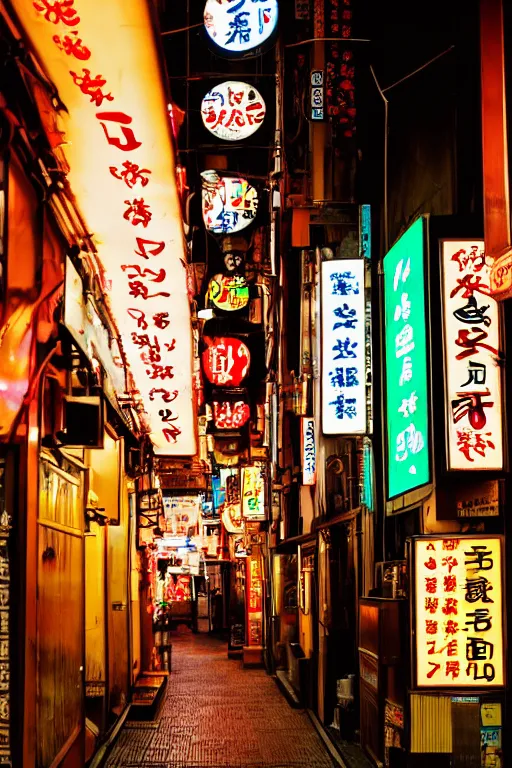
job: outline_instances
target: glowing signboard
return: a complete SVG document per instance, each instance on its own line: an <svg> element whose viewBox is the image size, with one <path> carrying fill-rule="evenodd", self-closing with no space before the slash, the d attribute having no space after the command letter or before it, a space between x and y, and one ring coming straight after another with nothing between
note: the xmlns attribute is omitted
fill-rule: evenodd
<svg viewBox="0 0 512 768"><path fill-rule="evenodd" d="M412 637L416 666L416 679L418 687L441 688L459 688L464 687L485 688L505 685L503 633L502 556L502 539L498 536L461 536L460 538L433 537L414 539L415 579L414 599L415 617L415 633Z"/></svg>
<svg viewBox="0 0 512 768"><path fill-rule="evenodd" d="M266 111L265 103L258 90L249 84L237 81L227 81L216 86L205 95L202 102L201 113L204 126L219 139L227 141L240 141L248 138L256 132L264 120Z"/></svg>
<svg viewBox="0 0 512 768"><path fill-rule="evenodd" d="M263 44L268 43L276 28L278 17L278 0L231 0L207 0L204 11L204 22L206 31L214 44L225 54L233 56L244 55L252 52L256 55Z"/></svg>
<svg viewBox="0 0 512 768"><path fill-rule="evenodd" d="M365 264L363 259L322 261L321 268L322 361L322 427L324 434L363 434L367 427L366 404L365 308Z"/></svg>
<svg viewBox="0 0 512 768"><path fill-rule="evenodd" d="M13 5L37 58L59 94L58 128L64 140L57 150L68 170L67 179L106 272L105 297L110 305L146 414L141 414L158 454L194 455L196 447L192 384L192 341L189 303L186 286L186 257L167 104L149 5L145 0L103 2L99 0L67 0L60 2L14 0Z"/></svg>
<svg viewBox="0 0 512 768"><path fill-rule="evenodd" d="M250 416L250 409L248 404L241 400L235 401L213 402L213 414L215 426L219 429L240 429L246 424Z"/></svg>
<svg viewBox="0 0 512 768"><path fill-rule="evenodd" d="M324 72L321 70L315 70L311 72L310 81L310 98L311 102L310 107L310 119L314 121L322 121L325 117L325 93Z"/></svg>
<svg viewBox="0 0 512 768"><path fill-rule="evenodd" d="M302 465L302 481L303 485L316 485L316 452L315 429L315 423L313 418L303 417L301 420L301 443Z"/></svg>
<svg viewBox="0 0 512 768"><path fill-rule="evenodd" d="M428 385L427 380L427 336L424 267L425 235L425 220L422 216L411 226L384 257L385 342L386 352L386 398L388 457L388 499L403 494L429 482L430 478Z"/></svg>
<svg viewBox="0 0 512 768"><path fill-rule="evenodd" d="M448 446L448 469L501 470L503 466L502 398L501 392L500 343L499 309L497 301L490 296L490 275L492 263L486 259L483 241L465 241L443 240L441 246L443 285L443 320Z"/></svg>
<svg viewBox="0 0 512 768"><path fill-rule="evenodd" d="M266 519L265 501L265 482L261 464L256 464L242 468L242 514L245 519L258 520L262 520Z"/></svg>
<svg viewBox="0 0 512 768"><path fill-rule="evenodd" d="M206 376L212 384L223 386L239 386L247 374L250 366L250 352L246 345L238 339L226 337L211 338L206 336L202 339L207 346L202 355L203 368Z"/></svg>
<svg viewBox="0 0 512 768"><path fill-rule="evenodd" d="M204 223L207 229L216 234L228 234L240 231L250 225L255 219L258 208L258 195L256 189L244 179L239 177L221 177L214 171L206 171L201 174L202 178L202 211Z"/></svg>
<svg viewBox="0 0 512 768"><path fill-rule="evenodd" d="M209 283L208 292L208 297L216 308L226 311L236 311L245 308L249 301L249 287L244 277L237 275L216 275Z"/></svg>

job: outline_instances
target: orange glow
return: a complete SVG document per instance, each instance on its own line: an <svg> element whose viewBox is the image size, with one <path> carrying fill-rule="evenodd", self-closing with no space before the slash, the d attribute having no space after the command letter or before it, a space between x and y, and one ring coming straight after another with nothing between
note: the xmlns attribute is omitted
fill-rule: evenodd
<svg viewBox="0 0 512 768"><path fill-rule="evenodd" d="M156 451L162 454L194 455L196 444L192 389L192 344L189 303L186 288L185 250L167 105L148 3L144 0L102 2L75 0L66 5L14 0L14 8L39 60L66 107L59 112L59 126L65 142L61 149L70 168L68 179L76 201L91 233L107 275L107 298L118 327L133 376L142 397Z"/></svg>

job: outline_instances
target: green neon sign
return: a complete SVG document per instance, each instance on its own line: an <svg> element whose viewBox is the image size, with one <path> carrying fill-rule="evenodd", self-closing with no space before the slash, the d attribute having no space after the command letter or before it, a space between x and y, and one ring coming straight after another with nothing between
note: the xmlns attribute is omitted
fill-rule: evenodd
<svg viewBox="0 0 512 768"><path fill-rule="evenodd" d="M425 233L426 221L423 216L415 222L394 245L384 258L385 346L386 376L386 405L388 498L394 498L430 482L429 412L427 367L427 338L424 266L425 260Z"/></svg>

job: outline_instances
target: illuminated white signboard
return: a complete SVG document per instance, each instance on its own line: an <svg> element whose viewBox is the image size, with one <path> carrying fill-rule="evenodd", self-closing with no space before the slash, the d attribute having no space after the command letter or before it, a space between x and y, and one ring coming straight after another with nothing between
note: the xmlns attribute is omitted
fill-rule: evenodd
<svg viewBox="0 0 512 768"><path fill-rule="evenodd" d="M365 264L363 259L323 261L321 265L322 362L322 427L324 434L364 434L367 428L366 407L365 320Z"/></svg>
<svg viewBox="0 0 512 768"><path fill-rule="evenodd" d="M258 91L252 86L246 83L237 81L227 81L216 86L206 94L202 102L201 112L203 123L208 130L221 140L230 141L238 141L246 139L256 132L264 120L266 109L264 100Z"/></svg>
<svg viewBox="0 0 512 768"><path fill-rule="evenodd" d="M245 179L237 177L221 177L214 171L206 171L201 174L202 178L202 204L203 220L207 229L214 233L221 234L229 234L240 231L250 225L255 219L258 207L258 195L256 189L248 183Z"/></svg>
<svg viewBox="0 0 512 768"><path fill-rule="evenodd" d="M303 485L316 485L316 452L315 429L315 423L313 418L303 417L301 420L302 424L301 435L302 471L302 479Z"/></svg>
<svg viewBox="0 0 512 768"><path fill-rule="evenodd" d="M503 615L504 611L502 589L502 539L498 536L462 536L459 538L433 537L414 539L415 577L414 603L415 615L415 633L412 637L416 666L416 681L418 687L441 688L473 687L478 689L504 685Z"/></svg>
<svg viewBox="0 0 512 768"><path fill-rule="evenodd" d="M192 385L192 343L185 263L186 259L167 106L149 5L145 0L110 0L68 0L60 2L14 0L13 5L33 48L66 107L59 112L63 143L59 149L70 168L67 178L107 274L105 293L121 335L123 346L144 405L150 435L158 454L194 455L196 448Z"/></svg>
<svg viewBox="0 0 512 768"><path fill-rule="evenodd" d="M256 55L263 44L268 42L276 28L278 17L278 0L207 0L204 11L204 22L206 31L214 44L220 48L222 53L233 56L249 54L252 50Z"/></svg>
<svg viewBox="0 0 512 768"><path fill-rule="evenodd" d="M441 246L443 281L443 309L445 373L448 445L448 465L449 469L498 470L503 469L502 397L500 359L501 357L498 301L489 296L491 263L486 260L483 241L466 241L443 240Z"/></svg>
<svg viewBox="0 0 512 768"><path fill-rule="evenodd" d="M254 520L262 520L266 519L265 501L265 482L260 463L242 468L242 513L244 518Z"/></svg>

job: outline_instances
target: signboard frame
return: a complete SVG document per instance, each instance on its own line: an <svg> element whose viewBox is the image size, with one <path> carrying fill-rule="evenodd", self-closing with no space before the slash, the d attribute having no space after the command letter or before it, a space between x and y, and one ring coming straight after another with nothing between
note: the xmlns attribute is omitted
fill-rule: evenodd
<svg viewBox="0 0 512 768"><path fill-rule="evenodd" d="M384 349L383 360L385 374L384 379L385 429L383 433L383 447L386 467L385 474L385 481L387 505L387 513L410 506L427 497L431 491L434 473L434 456L432 446L432 399L431 368L430 364L431 356L429 298L430 293L428 256L429 252L429 215L425 214L417 218L397 240L387 253L382 261L384 274L383 289L383 305L384 309L383 326ZM428 471L422 481L407 487L403 487L398 490L392 487L390 481L390 450L389 429L390 425L388 396L389 392L388 379L389 365L388 361L386 329L386 267L385 260L398 244L419 222L422 222L422 233L421 272L423 276L423 295L425 362L425 390L424 394L426 401L425 438L425 445L427 452Z"/></svg>
<svg viewBox="0 0 512 768"><path fill-rule="evenodd" d="M448 534L435 534L410 537L406 542L406 555L408 563L410 588L409 597L410 632L410 655L411 691L418 692L441 692L445 695L462 695L461 692L468 691L468 695L472 695L502 691L507 688L507 662L506 658L507 646L507 619L506 606L507 602L505 573L506 565L505 537L500 534L463 534L452 533ZM497 685L444 685L418 685L417 655L416 610L416 566L417 552L416 543L422 541L430 541L441 542L454 539L465 540L479 540L483 542L490 540L498 540L500 545L501 573L501 609L500 614L502 618L502 670L503 682Z"/></svg>
<svg viewBox="0 0 512 768"><path fill-rule="evenodd" d="M505 465L505 434L504 419L505 413L503 368L498 361L503 360L503 341L502 314L499 301L491 293L485 294L476 290L468 300L474 295L484 301L496 305L488 308L494 313L491 321L497 340L498 352L497 373L494 390L490 392L489 397L499 397L499 403L495 401L495 406L501 410L496 419L500 439L499 454L502 460L491 467L478 466L478 452L473 451L473 462L464 466L452 466L454 459L450 446L450 437L451 417L450 406L453 393L450 386L449 344L447 324L447 316L450 311L447 301L447 284L445 248L451 244L459 246L465 245L468 249L472 246L480 247L485 260L484 266L488 268L489 285L491 277L491 267L489 266L483 238L439 238L439 250L441 281L441 293L444 383L445 401L445 430L446 446L445 469L451 473L459 473L468 470L482 472L502 472ZM478 319L471 324L464 324L468 331L474 331L473 324L488 336L491 324L483 326L477 323ZM459 271L461 276L475 276L475 280L479 282L478 278L483 277L483 284L488 280L479 273ZM472 356L466 359L470 362L481 362L480 356L474 361ZM488 367L492 356L487 353L485 361ZM486 445L482 445L481 449L485 454ZM471 291L470 286L464 293ZM493 343L486 340L486 344Z"/></svg>

